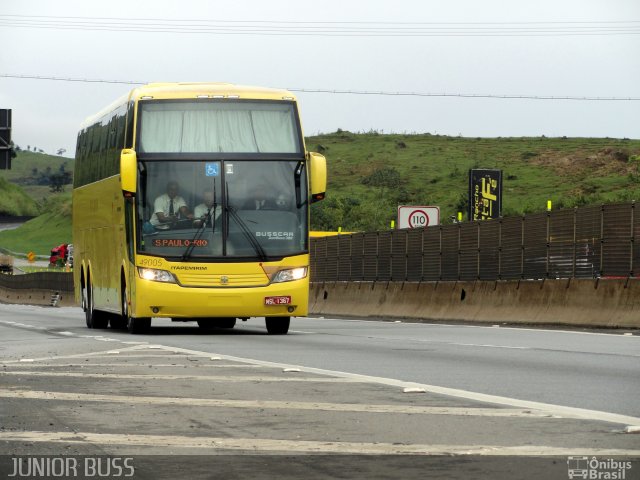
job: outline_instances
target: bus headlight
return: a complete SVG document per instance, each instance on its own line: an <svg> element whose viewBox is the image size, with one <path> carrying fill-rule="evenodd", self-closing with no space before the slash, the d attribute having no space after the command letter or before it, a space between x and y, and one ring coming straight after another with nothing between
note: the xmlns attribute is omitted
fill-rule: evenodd
<svg viewBox="0 0 640 480"><path fill-rule="evenodd" d="M165 270L154 269L148 268L138 267L138 271L140 278L147 280L161 282L172 283L176 283L176 280L172 273Z"/></svg>
<svg viewBox="0 0 640 480"><path fill-rule="evenodd" d="M301 267L297 268L289 269L278 271L274 276L271 283L278 283L291 281L303 279L307 276L307 267Z"/></svg>

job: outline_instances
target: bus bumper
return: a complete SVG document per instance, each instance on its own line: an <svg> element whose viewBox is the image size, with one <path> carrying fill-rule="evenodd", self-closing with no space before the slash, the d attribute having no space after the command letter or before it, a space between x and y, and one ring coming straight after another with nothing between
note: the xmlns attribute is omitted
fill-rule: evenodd
<svg viewBox="0 0 640 480"><path fill-rule="evenodd" d="M186 287L177 284L156 282L149 289L149 281L137 279L136 291L133 295L131 308L132 316L137 317L187 318L202 317L235 317L306 316L308 312L309 281L306 277L304 280L278 283L262 287L232 288ZM290 301L284 304L272 304L274 297L283 301Z"/></svg>

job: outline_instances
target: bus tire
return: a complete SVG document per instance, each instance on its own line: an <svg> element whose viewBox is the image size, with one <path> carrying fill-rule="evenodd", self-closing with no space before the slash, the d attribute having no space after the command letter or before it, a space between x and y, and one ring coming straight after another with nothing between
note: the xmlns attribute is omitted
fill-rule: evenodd
<svg viewBox="0 0 640 480"><path fill-rule="evenodd" d="M127 329L130 333L135 334L143 333L147 331L150 327L151 323L151 318L135 318L129 317L127 323Z"/></svg>
<svg viewBox="0 0 640 480"><path fill-rule="evenodd" d="M290 317L266 317L265 320L267 331L269 335L282 335L287 334L289 329L290 323Z"/></svg>
<svg viewBox="0 0 640 480"><path fill-rule="evenodd" d="M89 283L83 291L83 302L86 306L85 315L86 324L88 328L102 329L107 328L109 318L102 312L94 310L93 288Z"/></svg>
<svg viewBox="0 0 640 480"><path fill-rule="evenodd" d="M231 329L235 328L236 322L236 318L229 317L227 318L216 318L213 323L214 326L218 328Z"/></svg>
<svg viewBox="0 0 640 480"><path fill-rule="evenodd" d="M119 316L115 316L110 319L110 325L112 329L128 329L129 310L128 303L128 298L125 285L123 281L121 292L121 313Z"/></svg>
<svg viewBox="0 0 640 480"><path fill-rule="evenodd" d="M121 330L127 328L127 323L125 319L120 316L112 316L109 321L110 326L112 329L116 329Z"/></svg>

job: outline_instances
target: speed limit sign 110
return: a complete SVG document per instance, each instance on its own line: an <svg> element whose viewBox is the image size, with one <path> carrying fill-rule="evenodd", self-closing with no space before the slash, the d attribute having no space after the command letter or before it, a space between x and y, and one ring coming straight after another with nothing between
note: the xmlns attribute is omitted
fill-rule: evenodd
<svg viewBox="0 0 640 480"><path fill-rule="evenodd" d="M398 229L409 228L421 228L430 226L439 225L440 221L440 211L438 206L398 206Z"/></svg>

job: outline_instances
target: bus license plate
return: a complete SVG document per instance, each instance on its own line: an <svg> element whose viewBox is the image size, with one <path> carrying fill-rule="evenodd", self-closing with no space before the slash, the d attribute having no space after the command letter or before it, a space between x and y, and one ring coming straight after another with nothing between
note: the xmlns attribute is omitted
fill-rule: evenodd
<svg viewBox="0 0 640 480"><path fill-rule="evenodd" d="M267 305L286 305L291 304L291 296L272 296L268 297L264 297L264 304Z"/></svg>

